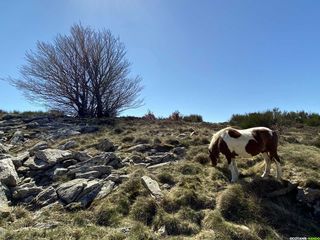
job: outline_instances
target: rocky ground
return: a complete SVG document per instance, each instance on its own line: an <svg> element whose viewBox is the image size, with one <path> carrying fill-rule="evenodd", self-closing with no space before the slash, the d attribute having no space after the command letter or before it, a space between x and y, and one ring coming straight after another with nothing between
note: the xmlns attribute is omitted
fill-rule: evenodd
<svg viewBox="0 0 320 240"><path fill-rule="evenodd" d="M261 180L263 162L260 156L250 159L238 159L238 165L242 173L239 183L230 184L230 174L223 159L216 169L210 166L206 150L213 132L222 128L227 124L192 123L164 120L151 121L134 118L120 118L113 120L83 120L45 114L34 115L4 114L0 121L0 236L4 239L182 239L285 239L291 236L320 236L320 160L319 137L320 129L303 126L279 128L281 134L279 152L283 161L284 179L281 183L272 177Z"/></svg>

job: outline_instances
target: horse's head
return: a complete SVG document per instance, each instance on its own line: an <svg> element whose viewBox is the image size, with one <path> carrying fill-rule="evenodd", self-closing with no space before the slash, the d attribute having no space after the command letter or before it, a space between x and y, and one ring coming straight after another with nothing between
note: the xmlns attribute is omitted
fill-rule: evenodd
<svg viewBox="0 0 320 240"><path fill-rule="evenodd" d="M219 161L219 152L214 149L210 149L209 147L208 153L209 151L209 156L211 160L212 166L214 166L215 167Z"/></svg>

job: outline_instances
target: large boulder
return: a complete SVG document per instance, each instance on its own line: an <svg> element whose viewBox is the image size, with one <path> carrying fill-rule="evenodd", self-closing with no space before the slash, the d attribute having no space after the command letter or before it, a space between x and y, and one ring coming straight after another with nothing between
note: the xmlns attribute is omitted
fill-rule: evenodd
<svg viewBox="0 0 320 240"><path fill-rule="evenodd" d="M20 180L17 173L14 165L11 159L9 158L5 158L7 159L1 159L0 162L0 182L9 187L14 187L18 184Z"/></svg>
<svg viewBox="0 0 320 240"><path fill-rule="evenodd" d="M58 163L62 162L62 161L67 159L71 159L73 156L72 152L64 150L54 149L46 149L44 150L40 150L36 152L34 157L30 157L27 161L25 161L23 165L33 170L44 170L49 168L53 166Z"/></svg>
<svg viewBox="0 0 320 240"><path fill-rule="evenodd" d="M13 189L13 193L12 195L13 199L17 200L21 200L25 202L29 202L31 200L43 190L42 187L36 186L34 182L28 182L30 183L25 183L21 185L17 186Z"/></svg>
<svg viewBox="0 0 320 240"><path fill-rule="evenodd" d="M68 204L76 200L87 184L88 180L78 178L80 179L75 179L62 184L57 188L57 194L60 200L64 203Z"/></svg>
<svg viewBox="0 0 320 240"><path fill-rule="evenodd" d="M96 180L79 179L75 179L68 182L62 184L58 187L57 192L58 198L64 203L68 205L72 203L77 203L81 207L86 207L93 201L100 191L103 184Z"/></svg>

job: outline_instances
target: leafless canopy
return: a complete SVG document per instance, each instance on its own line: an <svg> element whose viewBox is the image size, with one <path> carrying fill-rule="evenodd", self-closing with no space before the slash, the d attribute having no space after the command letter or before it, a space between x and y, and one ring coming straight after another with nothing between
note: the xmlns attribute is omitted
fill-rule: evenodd
<svg viewBox="0 0 320 240"><path fill-rule="evenodd" d="M111 32L106 30L100 31L95 31L88 27L84 27L76 24L71 27L70 35L58 35L52 44L38 41L36 51L30 51L26 53L26 64L22 66L21 70L22 78L17 80L13 80L13 84L19 89L31 100L45 105L51 109L60 110L81 117L112 117L117 115L124 110L140 106L143 103L138 98L142 88L140 87L141 78L137 76L133 78L129 77L131 65L125 57L126 53L125 46L119 39L114 37Z"/></svg>

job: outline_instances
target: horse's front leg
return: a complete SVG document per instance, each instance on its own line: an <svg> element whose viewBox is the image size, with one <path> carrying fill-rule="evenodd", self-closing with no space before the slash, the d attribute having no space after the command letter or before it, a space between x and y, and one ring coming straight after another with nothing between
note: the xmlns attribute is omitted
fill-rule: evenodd
<svg viewBox="0 0 320 240"><path fill-rule="evenodd" d="M265 162L265 169L261 177L264 178L268 177L270 174L271 164L271 160L268 154L269 153L264 152L266 153L263 153L263 155Z"/></svg>
<svg viewBox="0 0 320 240"><path fill-rule="evenodd" d="M231 171L231 175L232 177L231 182L237 182L239 175L237 165L234 158L230 159L228 159L229 165L229 170Z"/></svg>

